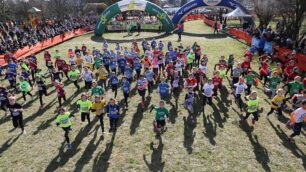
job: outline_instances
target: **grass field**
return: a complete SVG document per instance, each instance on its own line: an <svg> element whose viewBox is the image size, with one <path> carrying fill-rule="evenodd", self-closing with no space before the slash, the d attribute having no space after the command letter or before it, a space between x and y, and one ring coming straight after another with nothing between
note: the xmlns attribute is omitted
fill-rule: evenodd
<svg viewBox="0 0 306 172"><path fill-rule="evenodd" d="M282 171L286 172L293 171L306 171L306 150L305 131L298 137L295 144L286 142L286 134L292 133L284 126L287 116L278 120L273 114L268 122L263 116L270 110L269 101L265 95L260 92L262 114L260 119L253 130L249 125L239 126L239 111L230 92L227 78L224 85L229 89L222 90L221 97L214 101L215 106L207 106L203 112L200 107L196 107L197 119L196 124L192 124L185 120L187 112L182 105L185 94L181 94L178 100L172 99L165 105L170 109L171 115L168 130L160 138L156 138L152 128L152 121L155 114L139 107L140 98L134 91L129 102L130 106L128 110L123 112L117 133L111 134L106 133L103 138L96 118L90 126L86 127L87 123L80 123L80 115L76 114L74 121L73 130L70 135L73 147L72 151L66 151L64 144L64 132L55 125L55 116L54 111L57 106L56 97L53 87L49 87L48 91L53 93L44 99L46 105L43 110L39 110L39 102L36 97L25 105L24 119L27 135L20 135L20 129L13 129L10 119L5 117L1 111L0 119L0 171L62 171L192 171ZM209 58L209 73L212 74L213 66L221 55L227 56L232 53L240 60L247 46L232 38L211 39L183 36L183 45L191 45L194 41L198 42ZM89 47L101 48L102 44L91 40L92 34L88 34L76 38L49 49L53 53L56 49L60 50L62 56L66 56L67 49L84 43ZM65 88L68 100L66 104L71 111L75 108L75 103L79 98L79 94L75 93L75 86L67 83ZM159 97L155 92L151 97L147 97L147 103L158 105ZM165 41L177 41L177 35L172 35L161 39ZM117 39L120 35L113 33L104 36ZM139 37L150 37L153 33L142 33ZM112 92L107 92L107 99L113 96ZM46 70L41 59L39 66ZM108 130L108 119L105 118L105 125ZM39 53L38 58L43 59L43 54ZM119 102L123 95L119 91ZM199 29L204 26L194 26ZM253 66L259 66L254 61ZM122 46L131 46L126 43ZM90 117L94 120L94 114Z"/></svg>

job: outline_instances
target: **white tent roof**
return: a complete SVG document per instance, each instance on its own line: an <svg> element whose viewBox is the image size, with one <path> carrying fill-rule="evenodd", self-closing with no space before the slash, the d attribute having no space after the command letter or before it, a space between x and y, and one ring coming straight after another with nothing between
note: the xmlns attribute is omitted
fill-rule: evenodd
<svg viewBox="0 0 306 172"><path fill-rule="evenodd" d="M36 13L41 12L41 10L35 7L33 7L27 11L30 13Z"/></svg>
<svg viewBox="0 0 306 172"><path fill-rule="evenodd" d="M227 14L223 14L223 17L251 17L251 15L246 14L242 9L238 7L239 8L237 8L231 12Z"/></svg>

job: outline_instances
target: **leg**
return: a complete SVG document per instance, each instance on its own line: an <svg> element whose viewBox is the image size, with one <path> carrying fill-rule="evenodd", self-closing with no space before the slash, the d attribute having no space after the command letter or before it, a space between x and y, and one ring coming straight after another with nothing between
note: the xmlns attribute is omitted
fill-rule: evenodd
<svg viewBox="0 0 306 172"><path fill-rule="evenodd" d="M39 91L39 99L41 107L43 106L43 101L42 97L43 95L42 91Z"/></svg>
<svg viewBox="0 0 306 172"><path fill-rule="evenodd" d="M65 139L68 144L70 144L69 134L70 128L71 127L66 127L68 128L63 128L65 132Z"/></svg>
<svg viewBox="0 0 306 172"><path fill-rule="evenodd" d="M24 92L22 92L22 96L24 100L25 102L26 100L26 93Z"/></svg>
<svg viewBox="0 0 306 172"><path fill-rule="evenodd" d="M61 108L62 105L62 99L59 95L58 98L59 105Z"/></svg>
<svg viewBox="0 0 306 172"><path fill-rule="evenodd" d="M90 113L88 113L90 112L86 113L87 121L88 121L88 125L90 125Z"/></svg>
<svg viewBox="0 0 306 172"><path fill-rule="evenodd" d="M275 109L271 107L270 111L268 112L267 116L271 115L274 111Z"/></svg>
<svg viewBox="0 0 306 172"><path fill-rule="evenodd" d="M243 120L249 119L247 118L249 117L251 113L247 112L245 118L244 116Z"/></svg>
<svg viewBox="0 0 306 172"><path fill-rule="evenodd" d="M100 123L102 132L104 132L104 128L103 115L105 114L100 114L102 115L98 116Z"/></svg>

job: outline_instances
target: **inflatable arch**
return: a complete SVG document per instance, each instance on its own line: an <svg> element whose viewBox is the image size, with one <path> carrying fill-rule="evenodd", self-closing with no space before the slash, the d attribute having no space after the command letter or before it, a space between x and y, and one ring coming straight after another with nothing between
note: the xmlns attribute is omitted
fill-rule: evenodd
<svg viewBox="0 0 306 172"><path fill-rule="evenodd" d="M94 32L96 36L100 36L104 33L106 26L107 22L112 18L118 14L122 12L133 10L136 10L148 12L150 14L155 16L161 21L164 28L167 33L173 32L174 28L173 23L165 11L161 8L155 4L152 3L144 0L122 0L110 6L106 9L103 12L100 16L98 21Z"/></svg>
<svg viewBox="0 0 306 172"><path fill-rule="evenodd" d="M172 19L173 24L176 25L183 19L183 17L193 10L200 7L206 7L204 6L211 7L224 7L229 8L234 10L235 9L238 7L242 9L243 11L247 13L247 9L238 2L234 0L194 0L192 1L191 1L182 6L176 13Z"/></svg>

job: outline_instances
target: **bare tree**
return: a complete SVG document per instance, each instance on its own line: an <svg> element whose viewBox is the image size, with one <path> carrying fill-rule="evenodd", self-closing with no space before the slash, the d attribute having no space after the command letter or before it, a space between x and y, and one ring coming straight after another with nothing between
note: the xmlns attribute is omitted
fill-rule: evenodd
<svg viewBox="0 0 306 172"><path fill-rule="evenodd" d="M181 6L182 6L187 3L187 0L181 0Z"/></svg>
<svg viewBox="0 0 306 172"><path fill-rule="evenodd" d="M297 45L303 40L306 35L306 32L300 33L302 26L303 21L305 20L306 10L306 1L304 0L279 0L279 6L280 14L283 20L285 30L288 35L295 41L296 41L296 45Z"/></svg>
<svg viewBox="0 0 306 172"><path fill-rule="evenodd" d="M6 0L0 0L0 21L3 21L8 20L12 18L11 12L8 4Z"/></svg>
<svg viewBox="0 0 306 172"><path fill-rule="evenodd" d="M277 1L275 0L252 0L254 4L255 8L254 10L256 14L259 19L259 26L268 25L269 25L270 21L272 20L276 13L276 7Z"/></svg>

